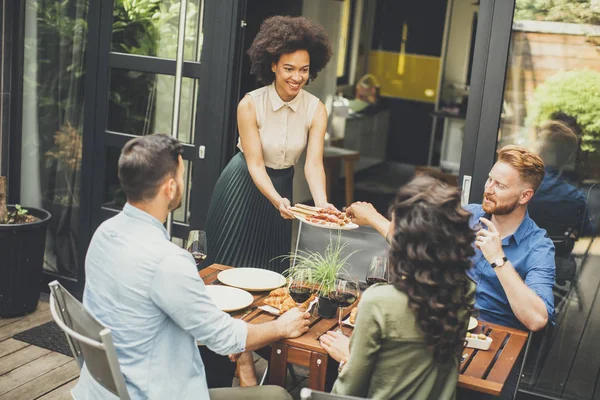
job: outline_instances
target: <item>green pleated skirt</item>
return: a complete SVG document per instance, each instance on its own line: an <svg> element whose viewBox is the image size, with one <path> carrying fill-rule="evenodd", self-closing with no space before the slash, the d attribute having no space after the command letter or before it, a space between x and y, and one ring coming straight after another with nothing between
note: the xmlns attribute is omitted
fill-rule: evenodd
<svg viewBox="0 0 600 400"><path fill-rule="evenodd" d="M291 248L292 221L283 219L278 211L258 189L251 178L243 153L238 153L228 164L218 179L209 208L206 227L208 252L207 258L201 266L205 267L215 263L236 267L252 267L281 272L289 266L289 262L278 257L289 255ZM267 168L267 172L275 188L282 197L292 200L294 167L281 170Z"/></svg>

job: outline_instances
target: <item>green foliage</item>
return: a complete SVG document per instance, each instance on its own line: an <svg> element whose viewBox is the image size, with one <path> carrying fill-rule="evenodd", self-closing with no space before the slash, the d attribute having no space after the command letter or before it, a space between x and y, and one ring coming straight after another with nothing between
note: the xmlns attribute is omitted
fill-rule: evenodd
<svg viewBox="0 0 600 400"><path fill-rule="evenodd" d="M528 106L529 114L525 123L529 126L539 126L550 118L554 112L561 111L576 118L582 130L581 150L585 152L595 152L600 145L600 72L589 70L576 70L572 71L561 72L549 78L535 89L533 96Z"/></svg>
<svg viewBox="0 0 600 400"><path fill-rule="evenodd" d="M600 25L600 7L593 4L593 0L516 0L515 20L531 20L589 24Z"/></svg>
<svg viewBox="0 0 600 400"><path fill-rule="evenodd" d="M35 217L28 214L28 210L17 204L14 211L9 211L6 216L5 221L1 222L4 224L19 224L31 222L35 221Z"/></svg>
<svg viewBox="0 0 600 400"><path fill-rule="evenodd" d="M342 273L346 273L344 267L349 259L356 251L352 252L346 256L342 256L343 250L348 246L348 242L341 244L341 235L338 234L336 242L330 235L330 242L325 250L324 254L299 250L295 256L295 265L284 272L284 275L289 276L293 275L295 271L301 268L310 268L312 271L312 283L317 287L320 296L327 296L335 289L335 279ZM293 259L294 255L284 257L289 259Z"/></svg>

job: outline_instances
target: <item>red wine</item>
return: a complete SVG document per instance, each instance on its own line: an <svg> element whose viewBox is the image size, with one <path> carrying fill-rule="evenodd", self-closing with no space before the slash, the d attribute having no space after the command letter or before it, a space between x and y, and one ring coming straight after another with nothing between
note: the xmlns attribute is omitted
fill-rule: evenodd
<svg viewBox="0 0 600 400"><path fill-rule="evenodd" d="M366 279L367 284L370 286L377 283L387 283L387 280L382 278L370 277Z"/></svg>
<svg viewBox="0 0 600 400"><path fill-rule="evenodd" d="M331 300L339 306L337 307L344 307L342 308L348 307L354 303L356 301L357 297L354 293L343 292L341 293L334 294L330 296Z"/></svg>
<svg viewBox="0 0 600 400"><path fill-rule="evenodd" d="M293 300L297 303L303 303L309 299L312 293L311 289L304 287L293 286L289 288L289 293Z"/></svg>
<svg viewBox="0 0 600 400"><path fill-rule="evenodd" d="M196 263L196 264L200 264L205 258L206 260L207 255L203 253L199 252L191 252L191 254L193 257Z"/></svg>

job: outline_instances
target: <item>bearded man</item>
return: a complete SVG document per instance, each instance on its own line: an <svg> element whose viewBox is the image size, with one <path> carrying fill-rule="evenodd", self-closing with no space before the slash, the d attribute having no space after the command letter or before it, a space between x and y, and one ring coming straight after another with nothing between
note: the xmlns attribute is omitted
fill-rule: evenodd
<svg viewBox="0 0 600 400"><path fill-rule="evenodd" d="M538 227L528 215L527 206L544 177L544 164L541 158L526 149L515 146L506 146L499 151L497 161L490 172L484 189L483 204L470 204L465 208L472 213L471 225L478 230L475 244L476 250L470 275L477 284L475 306L480 312L479 319L505 326L536 331L542 330L553 317L554 311L554 300L552 291L555 277L554 246L544 230Z"/></svg>
<svg viewBox="0 0 600 400"><path fill-rule="evenodd" d="M498 151L498 158L489 175L486 185L482 204L470 204L464 208L472 214L471 225L477 231L476 250L470 275L477 285L475 308L480 310L479 320L524 330L540 331L554 316L554 297L552 292L555 276L554 246L544 230L538 227L528 214L527 206L544 177L544 164L541 158L527 149L516 146L507 146ZM385 236L389 230L390 221L382 215L369 203L357 202L347 208L347 213L355 224L371 226Z"/></svg>

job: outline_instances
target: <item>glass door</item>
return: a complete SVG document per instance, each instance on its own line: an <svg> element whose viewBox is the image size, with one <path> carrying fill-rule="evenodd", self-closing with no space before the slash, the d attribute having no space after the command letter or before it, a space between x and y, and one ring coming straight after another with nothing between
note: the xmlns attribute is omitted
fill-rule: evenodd
<svg viewBox="0 0 600 400"><path fill-rule="evenodd" d="M108 50L100 62L98 72L94 159L94 187L92 199L92 229L104 220L120 211L126 200L118 182L117 164L122 146L133 137L155 133L175 134L184 145L185 179L185 193L182 207L173 213L173 236L185 237L189 226L191 178L196 152L194 144L196 132L196 105L199 88L199 73L203 39L202 27L203 17L203 0L132 2L124 0L114 0L112 7L105 7L102 11L99 44ZM178 52L179 31L184 29L183 52ZM182 67L178 72L177 55L183 56ZM181 15L181 10L185 10L185 19ZM177 125L173 125L174 120L180 121Z"/></svg>
<svg viewBox="0 0 600 400"><path fill-rule="evenodd" d="M177 130L178 139L185 145L186 191L184 206L173 214L172 232L175 237L186 237L192 216L200 229L213 186L226 159L225 147L232 128L230 114L236 105L229 100L237 90L235 49L241 37L240 13L245 5L244 0L226 0L204 4L202 0L167 0L91 2L84 0L47 1L29 0L14 5L15 38L13 42L15 58L14 69L23 77L14 82L15 89L11 99L10 140L11 156L9 160L10 179L9 202L47 209L53 216L48 231L45 255L43 290L49 280L58 279L72 290L83 286L85 252L95 228L104 220L120 210L125 200L118 185L116 162L123 144L133 137L157 132L172 133ZM191 202L193 178L195 187L202 188Z"/></svg>
<svg viewBox="0 0 600 400"><path fill-rule="evenodd" d="M235 76L238 60L235 56L235 47L239 44L241 26L239 16L244 2L237 0L206 2L202 0L171 0L132 2L124 0L115 0L109 5L102 4L98 32L98 48L93 120L91 128L94 132L93 151L94 156L90 192L91 211L90 236L100 223L120 211L126 200L118 182L117 164L122 146L133 137L157 133L174 134L184 146L185 180L185 193L182 207L175 211L168 225L175 240L186 238L192 222L195 228L201 229L210 198L211 191L226 160L226 151L231 129L229 114L234 109L230 100L237 89ZM192 187L198 188L194 194Z"/></svg>
<svg viewBox="0 0 600 400"><path fill-rule="evenodd" d="M545 230L555 245L556 278L554 288L556 323L534 334L521 377L520 391L557 399L591 399L600 397L600 360L595 355L597 351L597 333L600 328L600 274L598 270L600 259L596 238L600 213L600 53L597 48L600 43L600 9L594 0L538 2L520 0L502 1L496 0L491 8L490 40L483 83L477 143L474 147L472 188L470 198L471 202L480 202L488 172L495 161L495 151L506 145L512 144L525 147L540 155L545 165L545 178L528 206L530 217Z"/></svg>

